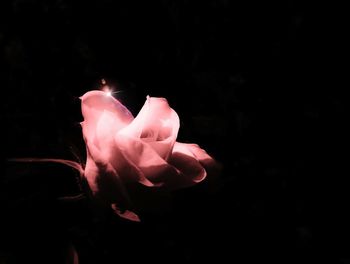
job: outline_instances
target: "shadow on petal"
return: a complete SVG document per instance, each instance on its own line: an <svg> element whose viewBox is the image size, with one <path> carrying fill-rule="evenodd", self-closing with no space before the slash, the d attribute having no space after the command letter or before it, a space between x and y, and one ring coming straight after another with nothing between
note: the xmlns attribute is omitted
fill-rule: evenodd
<svg viewBox="0 0 350 264"><path fill-rule="evenodd" d="M176 142L174 146L173 153L169 159L169 163L175 167L181 172L182 176L182 181L186 183L187 187L193 185L202 181L206 178L207 174L205 169L202 165L188 148L186 144Z"/></svg>

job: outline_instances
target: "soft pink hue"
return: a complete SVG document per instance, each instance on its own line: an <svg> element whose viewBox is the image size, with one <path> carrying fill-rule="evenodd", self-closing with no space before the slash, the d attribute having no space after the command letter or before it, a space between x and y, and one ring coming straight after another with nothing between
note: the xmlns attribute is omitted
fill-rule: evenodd
<svg viewBox="0 0 350 264"><path fill-rule="evenodd" d="M106 203L111 204L116 213L125 218L135 221L140 220L133 210L133 205L128 193L128 186L137 183L154 188L174 189L191 186L205 179L207 175L207 169L215 166L215 162L205 151L195 144L188 144L176 142L179 126L179 118L177 114L169 105L165 98L148 97L138 115L134 118L127 108L112 96L102 91L90 91L82 96L82 113L85 120L81 123L87 148L87 160L84 173L93 195Z"/></svg>

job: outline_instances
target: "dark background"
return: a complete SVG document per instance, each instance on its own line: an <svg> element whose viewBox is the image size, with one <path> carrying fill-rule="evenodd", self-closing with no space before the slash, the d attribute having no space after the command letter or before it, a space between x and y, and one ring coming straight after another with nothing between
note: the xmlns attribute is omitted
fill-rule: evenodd
<svg viewBox="0 0 350 264"><path fill-rule="evenodd" d="M0 2L0 27L1 151L3 168L0 177L0 263L63 263L71 243L77 250L82 263L114 263L129 261L176 263L189 263L208 260L217 263L244 263L268 261L282 263L350 263L349 186L345 142L348 117L345 113L348 83L345 79L348 28L345 23L346 9L340 6L302 1L241 1L218 0L204 1L168 0L146 1L115 1L17 0ZM8 164L5 159L15 157L49 157L75 159L73 152L84 160L84 145L79 124L81 120L79 96L89 90L98 88L103 77L120 92L116 96L136 115L147 95L166 97L181 118L180 141L199 143L224 166L219 182L213 190L208 190L206 184L174 193L172 205L167 212L143 214L141 224L124 221L111 214L96 219L86 200L65 203L57 201L58 196L79 194L75 171L58 165L32 164Z"/></svg>

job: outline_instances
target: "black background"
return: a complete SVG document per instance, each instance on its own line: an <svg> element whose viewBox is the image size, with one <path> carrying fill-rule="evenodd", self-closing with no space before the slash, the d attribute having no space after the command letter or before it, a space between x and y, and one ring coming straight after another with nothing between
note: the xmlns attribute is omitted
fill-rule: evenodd
<svg viewBox="0 0 350 264"><path fill-rule="evenodd" d="M168 263L190 263L198 261L245 263L266 261L282 263L315 263L323 260L329 263L350 263L349 243L349 184L345 142L348 117L345 113L346 103L346 38L345 9L340 6L302 1L241 1L218 0L204 1L168 0L146 1L114 1L19 0L0 2L0 27L1 151L3 168L0 179L0 263L64 263L69 245L74 244L82 263L116 263L123 261L152 261ZM89 90L98 88L103 77L120 92L116 96L136 115L147 95L166 97L181 118L180 141L199 143L224 166L219 183L210 191L201 185L174 193L172 207L165 213L144 214L142 223L128 223L111 214L96 220L86 200L67 203L57 202L58 197L79 193L74 172L59 165L31 164L8 164L5 159L16 157L49 157L75 159L73 152L84 160L84 145L79 124L81 120L79 96Z"/></svg>

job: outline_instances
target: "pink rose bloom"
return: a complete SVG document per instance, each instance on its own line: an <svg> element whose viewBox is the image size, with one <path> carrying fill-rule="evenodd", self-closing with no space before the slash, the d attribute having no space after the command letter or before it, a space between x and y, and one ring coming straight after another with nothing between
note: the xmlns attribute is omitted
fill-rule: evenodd
<svg viewBox="0 0 350 264"><path fill-rule="evenodd" d="M84 119L82 123L83 134L87 149L87 158L84 175L87 180L93 196L112 206L116 213L125 218L135 221L140 220L133 210L133 205L128 192L128 186L139 184L152 188L160 188L170 190L191 186L204 180L207 175L207 171L216 165L215 160L196 144L188 144L176 142L178 132L180 124L178 115L169 105L165 98L147 97L145 104L135 118L126 107L108 93L100 91L90 91L82 96L82 112Z"/></svg>

